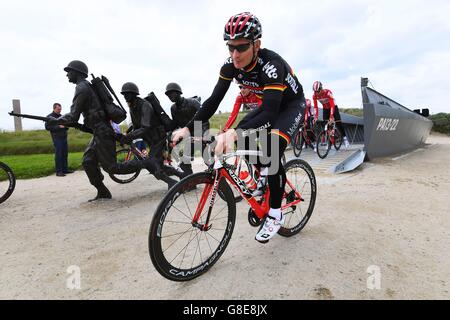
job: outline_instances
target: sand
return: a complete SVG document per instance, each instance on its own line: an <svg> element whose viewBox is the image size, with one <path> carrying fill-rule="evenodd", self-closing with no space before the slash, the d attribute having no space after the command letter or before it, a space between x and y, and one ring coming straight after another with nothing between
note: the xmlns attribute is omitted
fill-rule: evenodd
<svg viewBox="0 0 450 320"><path fill-rule="evenodd" d="M310 221L301 233L291 238L274 237L266 246L254 241L256 230L247 223L247 206L243 203L238 204L236 227L231 240L223 256L207 273L190 282L176 283L165 279L156 272L149 258L147 241L149 226L156 206L167 191L166 186L147 173L142 173L136 181L127 185L118 185L108 178L104 181L113 193L114 200L100 203L86 203L94 194L94 189L89 184L84 172L77 172L64 178L54 177L18 181L15 192L6 202L0 205L0 299L450 299L450 136L431 135L426 146L406 155L380 159L365 163L355 171L339 175L333 175L323 170L317 170L318 193L315 210ZM78 267L80 271L80 284L73 280Z"/></svg>

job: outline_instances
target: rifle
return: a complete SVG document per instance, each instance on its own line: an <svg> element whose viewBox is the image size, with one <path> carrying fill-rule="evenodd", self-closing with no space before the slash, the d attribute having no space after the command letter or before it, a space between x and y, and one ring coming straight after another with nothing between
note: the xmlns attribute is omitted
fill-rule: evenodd
<svg viewBox="0 0 450 320"><path fill-rule="evenodd" d="M8 113L11 116L19 117L24 118L36 120L40 120L46 122L47 122L55 118L49 117L44 117L32 115L24 114L14 113L16 112L12 111Z"/></svg>
<svg viewBox="0 0 450 320"><path fill-rule="evenodd" d="M10 116L14 116L24 118L36 120L40 120L46 122L56 119L57 118L49 117L44 117L32 115L14 113L16 112L12 111L8 113ZM81 131L88 133L93 133L93 130L89 128L84 125L77 123L71 123L69 124L65 124L66 127L72 127Z"/></svg>
<svg viewBox="0 0 450 320"><path fill-rule="evenodd" d="M114 91L109 81L106 77L102 75L102 79L108 89L115 98L118 103L122 109L122 110L126 111L125 110L117 96Z"/></svg>

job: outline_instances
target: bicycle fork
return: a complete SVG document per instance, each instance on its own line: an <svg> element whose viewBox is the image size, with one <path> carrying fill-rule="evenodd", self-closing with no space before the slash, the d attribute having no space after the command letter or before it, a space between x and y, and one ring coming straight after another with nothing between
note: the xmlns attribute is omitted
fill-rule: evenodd
<svg viewBox="0 0 450 320"><path fill-rule="evenodd" d="M214 184L207 184L202 194L201 199L197 207L196 212L192 221L192 226L197 228L203 231L209 231L213 225L209 225L209 222L211 214L215 201L218 191L218 187L221 177L220 170L215 170ZM198 222L208 198L210 198L207 216L204 224L201 224ZM209 197L210 193L212 195Z"/></svg>

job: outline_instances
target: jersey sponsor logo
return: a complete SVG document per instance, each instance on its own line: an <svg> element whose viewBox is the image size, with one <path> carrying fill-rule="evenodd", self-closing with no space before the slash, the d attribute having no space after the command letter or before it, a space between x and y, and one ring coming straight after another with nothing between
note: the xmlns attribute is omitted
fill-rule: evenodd
<svg viewBox="0 0 450 320"><path fill-rule="evenodd" d="M399 119L387 118L380 118L380 120L379 122L376 130L379 131L396 131L397 126L400 120Z"/></svg>
<svg viewBox="0 0 450 320"><path fill-rule="evenodd" d="M268 129L272 126L271 125L268 121L267 123L256 129L249 129L242 131L242 137L246 137L251 135L259 131L266 130L264 129Z"/></svg>
<svg viewBox="0 0 450 320"><path fill-rule="evenodd" d="M300 112L295 119L294 122L291 127L288 131L288 133L290 136L294 136L294 134L298 127L300 123L302 117L302 113Z"/></svg>
<svg viewBox="0 0 450 320"><path fill-rule="evenodd" d="M245 87L246 86L252 87L258 89L262 89L258 83L256 82L249 81L243 80L242 83Z"/></svg>
<svg viewBox="0 0 450 320"><path fill-rule="evenodd" d="M276 79L278 78L277 69L277 68L268 62L263 68L262 70L266 73L269 78Z"/></svg>
<svg viewBox="0 0 450 320"><path fill-rule="evenodd" d="M289 73L288 74L285 80L291 88L292 90L295 94L298 94L299 85L296 82L294 77Z"/></svg>

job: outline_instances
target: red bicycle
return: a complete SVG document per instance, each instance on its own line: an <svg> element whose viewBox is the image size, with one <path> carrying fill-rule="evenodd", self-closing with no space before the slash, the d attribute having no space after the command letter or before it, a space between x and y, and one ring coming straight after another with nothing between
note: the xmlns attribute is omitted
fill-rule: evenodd
<svg viewBox="0 0 450 320"><path fill-rule="evenodd" d="M336 126L336 122L330 120L325 126L324 130L319 134L316 147L318 156L322 159L326 158L330 150L332 145L336 148L334 149L339 150L342 144L343 139L341 134L339 130Z"/></svg>
<svg viewBox="0 0 450 320"><path fill-rule="evenodd" d="M175 281L186 281L191 280L205 273L216 263L227 247L234 229L236 214L236 204L230 185L237 189L250 206L248 213L248 222L255 227L260 226L264 221L269 210L269 203L270 191L267 184L264 188L262 196L253 196L255 182L258 178L258 169L246 159L250 156L260 156L261 154L254 151L237 151L224 155L205 171L188 176L175 185L161 201L153 217L149 232L149 252L152 263L158 272L166 278ZM288 177L283 197L282 210L286 222L278 232L281 236L289 237L299 233L305 226L312 214L315 203L317 189L315 177L313 170L305 161L298 159L289 160L284 166ZM254 168L254 181L248 181L248 174L245 182L240 178L241 174L235 166L236 158L246 162L246 166Z"/></svg>
<svg viewBox="0 0 450 320"><path fill-rule="evenodd" d="M293 152L296 157L300 157L304 145L313 149L315 149L315 145L317 138L317 121L311 128L310 124L302 124L299 128L297 133L292 141Z"/></svg>

